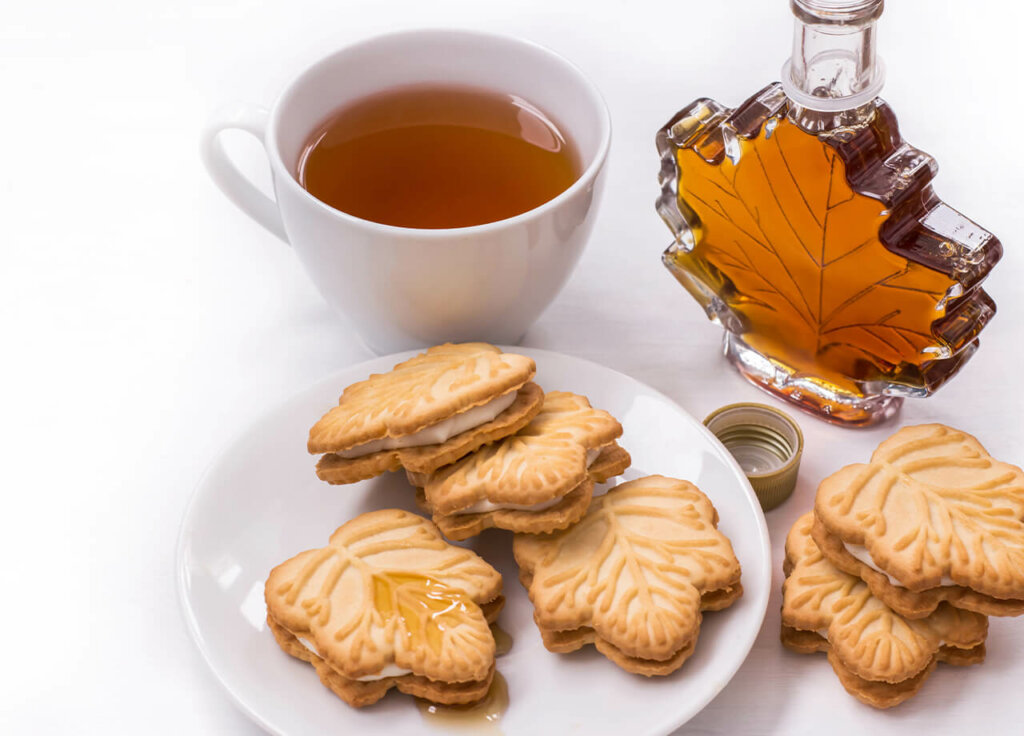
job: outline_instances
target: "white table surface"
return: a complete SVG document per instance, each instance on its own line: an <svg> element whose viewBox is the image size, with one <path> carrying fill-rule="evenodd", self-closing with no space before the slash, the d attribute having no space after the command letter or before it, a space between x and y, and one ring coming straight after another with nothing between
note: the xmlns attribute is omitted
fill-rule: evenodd
<svg viewBox="0 0 1024 736"><path fill-rule="evenodd" d="M605 93L615 125L607 191L591 244L563 293L528 333L523 344L581 356L626 372L666 393L699 418L725 402L769 399L739 379L719 356L720 334L658 262L670 234L652 210L657 190L653 131L675 111L702 94L734 105L776 76L790 45L790 19L785 0L731 2L396 0L252 2L237 0L8 4L0 16L0 220L4 228L0 291L3 332L4 498L0 537L4 666L0 667L0 733L78 732L255 734L258 730L228 701L198 656L180 619L174 586L173 553L180 516L201 473L233 435L268 408L324 375L370 356L314 292L290 251L232 207L209 182L197 158L197 134L210 109L232 100L270 102L288 77L326 51L368 35L397 28L458 25L523 35L562 52L585 69ZM1022 364L1021 174L1024 156L1014 124L1024 113L1018 92L1020 4L898 0L882 17L881 46L891 77L885 91L910 141L939 157L939 195L1001 236L1007 255L986 284L1001 312L984 334L982 349L957 379L932 399L907 404L898 422L942 421L975 433L995 456L1024 463L1024 402L1015 386ZM845 463L864 460L891 428L851 432L801 417L807 449L795 497L767 517L774 544L775 589L763 630L745 666L717 699L682 730L690 734L900 733L907 728L999 734L1018 729L1024 717L1024 621L992 619L986 664L965 670L940 666L918 697L892 712L875 712L845 694L822 656L791 655L778 643L782 543L792 521L810 506L817 481ZM245 140L236 151L250 170L266 177L258 148Z"/></svg>

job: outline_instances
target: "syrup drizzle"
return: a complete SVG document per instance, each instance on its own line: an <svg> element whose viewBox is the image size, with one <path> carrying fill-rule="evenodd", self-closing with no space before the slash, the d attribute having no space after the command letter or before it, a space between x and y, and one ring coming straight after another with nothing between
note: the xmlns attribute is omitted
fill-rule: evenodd
<svg viewBox="0 0 1024 736"><path fill-rule="evenodd" d="M380 572L374 574L372 580L374 606L386 620L396 615L403 619L407 636L414 647L426 643L435 653L441 650L445 629L470 622L475 616L482 616L477 605L463 593L427 576L413 573L395 572Z"/></svg>

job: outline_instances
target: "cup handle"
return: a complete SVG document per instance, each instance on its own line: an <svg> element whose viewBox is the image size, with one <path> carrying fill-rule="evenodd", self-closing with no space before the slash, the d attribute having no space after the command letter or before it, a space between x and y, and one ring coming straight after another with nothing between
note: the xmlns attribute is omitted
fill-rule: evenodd
<svg viewBox="0 0 1024 736"><path fill-rule="evenodd" d="M230 159L220 139L220 135L224 130L235 129L245 131L256 137L265 148L265 133L269 112L263 107L246 104L239 104L219 111L203 131L200 146L201 156L207 170L214 182L231 201L254 220L287 244L288 240L283 224L277 202L266 195L249 180Z"/></svg>

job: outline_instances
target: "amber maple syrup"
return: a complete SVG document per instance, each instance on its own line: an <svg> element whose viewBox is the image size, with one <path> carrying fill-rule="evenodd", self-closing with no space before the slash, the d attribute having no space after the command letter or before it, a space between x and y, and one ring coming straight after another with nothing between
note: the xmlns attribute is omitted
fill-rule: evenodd
<svg viewBox="0 0 1024 736"><path fill-rule="evenodd" d="M441 705L417 698L417 706L426 721L434 727L449 733L477 734L481 736L502 736L499 723L509 704L508 687L504 677L496 671L485 697L476 703L465 705Z"/></svg>
<svg viewBox="0 0 1024 736"><path fill-rule="evenodd" d="M761 387L829 421L850 426L866 426L894 415L904 397L928 396L954 375L977 348L977 336L995 313L995 305L979 285L1002 254L1001 245L993 235L941 201L930 186L938 169L933 158L902 140L893 111L877 95L883 79L874 54L874 25L882 10L882 0L792 0L796 26L793 57L783 70L784 82L770 85L733 110L703 98L677 114L658 134L663 186L657 209L677 237L663 256L666 266L726 332L725 353L743 375Z"/></svg>

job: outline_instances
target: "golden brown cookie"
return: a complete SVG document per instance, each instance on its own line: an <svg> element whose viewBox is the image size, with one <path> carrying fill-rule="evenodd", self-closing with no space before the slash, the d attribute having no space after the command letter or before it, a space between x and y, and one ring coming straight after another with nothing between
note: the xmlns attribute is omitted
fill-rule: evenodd
<svg viewBox="0 0 1024 736"><path fill-rule="evenodd" d="M303 552L273 569L264 589L271 631L284 651L315 666L322 682L350 704L359 707L376 701L392 687L442 703L465 703L482 697L493 678L495 645L488 623L496 618L501 602L502 576L472 551L449 545L430 521L397 508L362 514L339 528L330 538L328 546Z"/></svg>
<svg viewBox="0 0 1024 736"><path fill-rule="evenodd" d="M741 595L740 566L728 539L717 529L717 513L707 496L689 482L658 476L650 476L618 485L593 501L583 520L568 529L545 535L515 535L513 549L523 583L535 607L534 618L549 650L567 653L592 642L606 656L625 670L646 675L665 675L679 668L693 651L698 637L702 610L721 610Z"/></svg>
<svg viewBox="0 0 1024 736"><path fill-rule="evenodd" d="M1024 599L999 599L979 593L963 586L947 585L918 592L914 592L891 583L886 575L870 567L853 556L838 537L829 534L820 520L815 519L812 529L812 536L824 556L838 568L863 580L874 595L904 618L920 618L930 615L943 600L956 607L990 616L1017 616L1024 613Z"/></svg>
<svg viewBox="0 0 1024 736"><path fill-rule="evenodd" d="M360 458L348 459L332 453L323 455L316 465L316 472L320 479L332 484L347 484L374 477L385 472L406 468L407 472L427 475L434 470L449 464L489 443L505 437L525 427L540 410L543 402L543 390L531 381L520 388L512 405L492 420L484 424L460 433L440 444L377 452Z"/></svg>
<svg viewBox="0 0 1024 736"><path fill-rule="evenodd" d="M818 489L814 510L828 535L838 538L849 553L888 577L891 582L912 592L928 591L944 585L964 587L993 598L1018 601L1024 598L1024 472L1019 467L994 460L974 437L943 425L931 424L903 428L879 445L868 464L849 465L822 481Z"/></svg>
<svg viewBox="0 0 1024 736"><path fill-rule="evenodd" d="M783 644L798 652L828 651L830 661L845 687L863 702L880 707L895 705L916 693L937 659L968 663L982 657L988 624L986 616L942 604L926 618L907 619L896 613L875 596L861 579L843 572L822 555L810 534L815 516L809 512L798 519L787 536L782 615ZM965 651L952 655L952 649Z"/></svg>
<svg viewBox="0 0 1024 736"><path fill-rule="evenodd" d="M953 647L940 647L932 662L916 675L897 683L867 680L858 676L844 666L830 647L827 639L814 632L798 630L782 626L781 642L788 648L800 653L826 652L830 663L844 688L859 701L876 708L883 709L898 705L917 693L938 662L959 666L983 663L985 656L985 643L980 644L970 649L961 649Z"/></svg>
<svg viewBox="0 0 1024 736"><path fill-rule="evenodd" d="M449 538L462 539L491 526L519 532L545 532L563 528L579 519L589 503L593 485L588 472L589 465L604 457L601 463L602 476L628 464L628 453L617 451L614 441L622 432L621 425L607 412L592 408L586 397L566 392L548 392L540 411L530 423L516 434L489 445L466 457L429 475L411 474L410 480L423 482L423 495L436 523Z"/></svg>
<svg viewBox="0 0 1024 736"><path fill-rule="evenodd" d="M610 479L623 473L631 464L631 458L628 452L615 442L603 447L595 459L588 467L588 475L594 483L603 483ZM429 512L430 508L426 503L422 490L432 474L407 469L406 472L408 481L419 490L417 501L424 510Z"/></svg>
<svg viewBox="0 0 1024 736"><path fill-rule="evenodd" d="M471 514L467 513L433 517L435 522L447 538L458 541L480 534L485 529L495 527L515 530L522 533L543 533L565 528L581 519L590 503L594 483L603 482L622 473L630 464L630 455L615 442L604 448L588 469L589 480L582 483L563 497L561 501L552 507L538 511L503 509L485 513ZM418 485L429 479L429 474L420 474L406 471L411 484L417 485L416 502L421 509L433 515L433 511L427 501L423 488Z"/></svg>
<svg viewBox="0 0 1024 736"><path fill-rule="evenodd" d="M623 473L631 465L631 458L628 452L615 442L603 447L595 459L588 467L588 475L596 483L603 483L614 477Z"/></svg>
<svg viewBox="0 0 1024 736"><path fill-rule="evenodd" d="M291 656L310 663L316 671L322 683L350 705L360 707L373 704L379 700L393 687L404 693L435 702L449 705L473 703L483 698L487 692L494 674L494 666L484 679L459 683L441 683L415 674L363 682L343 677L323 659L314 653L295 636L268 617L268 625L280 647Z"/></svg>
<svg viewBox="0 0 1024 736"><path fill-rule="evenodd" d="M338 403L311 428L307 445L309 453L324 453L317 466L318 476L330 483L351 483L404 467L425 473L452 462L486 444L518 431L540 410L543 392L530 382L535 373L534 360L482 343L438 345L400 364L387 373L376 374L345 389Z"/></svg>
<svg viewBox="0 0 1024 736"><path fill-rule="evenodd" d="M483 513L465 514L456 514L449 516L433 515L434 522L448 539L459 541L475 536L489 528L515 529L523 533L546 533L568 527L583 517L589 507L593 491L593 482L587 479L561 499L555 506L539 511L503 509ZM422 489L418 487L416 500L419 507L430 513L430 508Z"/></svg>

